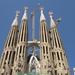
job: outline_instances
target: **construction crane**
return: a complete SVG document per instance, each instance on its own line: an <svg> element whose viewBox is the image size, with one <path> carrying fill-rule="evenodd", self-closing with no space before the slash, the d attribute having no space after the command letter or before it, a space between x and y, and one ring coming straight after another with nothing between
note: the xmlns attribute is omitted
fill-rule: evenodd
<svg viewBox="0 0 75 75"><path fill-rule="evenodd" d="M40 5L39 3L38 3L35 9L31 14L32 24L32 40L34 43L35 39L35 14L37 10ZM33 46L32 49L33 52L35 50L35 46Z"/></svg>
<svg viewBox="0 0 75 75"><path fill-rule="evenodd" d="M35 38L35 14L37 10L40 5L39 3L38 3L35 9L31 14L32 24L32 39L34 42Z"/></svg>

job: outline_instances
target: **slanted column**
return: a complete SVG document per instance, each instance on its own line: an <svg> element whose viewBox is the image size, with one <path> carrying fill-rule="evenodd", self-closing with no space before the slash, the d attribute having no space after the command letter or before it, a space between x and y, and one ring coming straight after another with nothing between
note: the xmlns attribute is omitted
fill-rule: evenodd
<svg viewBox="0 0 75 75"><path fill-rule="evenodd" d="M54 21L53 16L53 12L48 13L50 14L50 25L51 39L52 48L51 52L51 56L53 60L54 66L54 71L55 75L59 74L60 75L71 75L70 72L70 71L67 60L66 54L63 48L62 42L59 34L57 29L56 24Z"/></svg>
<svg viewBox="0 0 75 75"><path fill-rule="evenodd" d="M46 73L53 74L53 70L52 69L53 65L51 60L50 53L51 48L49 36L47 25L45 16L44 15L44 11L43 13L44 8L41 8L41 12L40 21L40 55L41 69L41 73ZM50 66L50 67L49 68L49 66Z"/></svg>

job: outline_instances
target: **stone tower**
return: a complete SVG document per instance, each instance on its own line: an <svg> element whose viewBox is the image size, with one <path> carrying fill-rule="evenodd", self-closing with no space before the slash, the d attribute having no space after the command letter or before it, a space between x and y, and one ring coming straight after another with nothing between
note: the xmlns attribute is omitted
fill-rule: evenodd
<svg viewBox="0 0 75 75"><path fill-rule="evenodd" d="M18 10L16 13L16 16L11 26L11 28L9 32L8 36L6 40L4 48L1 59L0 70L0 75L1 75L1 72L4 72L4 75L11 74L11 72L12 70L11 71L12 66L14 63L14 59L16 51L15 52L16 46L17 42L16 44L17 40L17 36L16 38L17 34L18 28L18 18L19 14L18 16L19 12ZM5 70L6 68L6 72Z"/></svg>
<svg viewBox="0 0 75 75"><path fill-rule="evenodd" d="M16 68L16 72L18 70L19 72L19 70L23 72L26 72L27 64L27 49L28 35L28 24L27 11L28 7L25 7L24 15L23 16L21 22L20 28L18 34L17 44L16 49L16 54L14 64L13 73L15 74L16 73L15 70Z"/></svg>
<svg viewBox="0 0 75 75"><path fill-rule="evenodd" d="M43 13L44 8L41 8L41 12L40 21L40 57L41 69L41 73L49 73L49 71L52 75L53 71L52 68L53 70L53 66L52 61L50 56L51 54L51 47L50 43L49 34L47 26L46 19L44 15L44 11ZM49 66L48 64L49 62Z"/></svg>
<svg viewBox="0 0 75 75"><path fill-rule="evenodd" d="M54 65L54 71L55 75L70 75L70 70L68 64L67 59L64 48L63 47L62 42L57 29L56 24L54 21L52 14L54 13L50 12L49 15L50 13L50 25L51 39L51 43L52 47L51 54ZM59 19L58 21L60 21Z"/></svg>
<svg viewBox="0 0 75 75"><path fill-rule="evenodd" d="M62 44L61 39L58 32L57 27L56 28L57 23L55 23L52 15L54 13L50 12L50 29L48 29L46 19L44 15L44 7L40 8L41 12L40 19L40 38L38 42L34 37L34 40L30 41L28 41L28 25L29 21L27 15L27 13L28 7L25 7L24 14L21 21L20 28L18 28L18 20L19 14L20 12L18 11L17 10L16 15L14 20L11 26L11 28L5 43L1 59L0 60L0 75L22 75L27 74L25 75L33 74L37 74L35 73L39 74L54 75L72 75L70 74L70 70L69 68L67 59L65 51ZM28 52L29 50L27 49L30 47L32 47L31 53L29 55ZM37 51L36 46L39 50L40 55L37 55L36 52ZM60 21L59 19L58 22ZM34 47L36 48L33 48Z"/></svg>

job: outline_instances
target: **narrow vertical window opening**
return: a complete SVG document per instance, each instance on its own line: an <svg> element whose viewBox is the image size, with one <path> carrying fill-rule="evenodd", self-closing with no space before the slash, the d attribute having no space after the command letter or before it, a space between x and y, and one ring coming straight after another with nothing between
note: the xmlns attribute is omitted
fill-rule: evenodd
<svg viewBox="0 0 75 75"><path fill-rule="evenodd" d="M7 59L8 55L8 51L6 52L6 56L5 61Z"/></svg>
<svg viewBox="0 0 75 75"><path fill-rule="evenodd" d="M61 58L63 62L62 52L60 52Z"/></svg>
<svg viewBox="0 0 75 75"><path fill-rule="evenodd" d="M55 35L55 31L54 33L55 45L57 49L57 44Z"/></svg>
<svg viewBox="0 0 75 75"><path fill-rule="evenodd" d="M48 47L46 45L46 52L48 55Z"/></svg>
<svg viewBox="0 0 75 75"><path fill-rule="evenodd" d="M52 57L54 61L54 52L52 52Z"/></svg>
<svg viewBox="0 0 75 75"><path fill-rule="evenodd" d="M22 46L20 46L20 54L22 50Z"/></svg>
<svg viewBox="0 0 75 75"><path fill-rule="evenodd" d="M12 51L10 51L9 58L8 64L9 64L11 55Z"/></svg>
<svg viewBox="0 0 75 75"><path fill-rule="evenodd" d="M45 55L45 47L43 45L43 52Z"/></svg>
<svg viewBox="0 0 75 75"><path fill-rule="evenodd" d="M57 70L55 70L55 75L57 75Z"/></svg>
<svg viewBox="0 0 75 75"><path fill-rule="evenodd" d="M60 60L59 53L57 51L57 55L59 61Z"/></svg>
<svg viewBox="0 0 75 75"><path fill-rule="evenodd" d="M15 51L13 52L12 61L12 65L14 63Z"/></svg>

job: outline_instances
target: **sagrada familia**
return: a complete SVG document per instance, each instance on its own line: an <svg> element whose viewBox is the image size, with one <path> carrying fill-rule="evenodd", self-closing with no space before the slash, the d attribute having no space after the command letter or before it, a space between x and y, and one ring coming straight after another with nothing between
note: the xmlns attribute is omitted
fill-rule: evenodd
<svg viewBox="0 0 75 75"><path fill-rule="evenodd" d="M27 15L28 7L25 7L24 14L21 21L20 28L18 28L18 23L19 11L16 12L16 15L14 20L12 24L6 40L2 54L0 61L0 75L25 75L29 74L28 75L34 74L43 75L41 74L46 75L44 74L51 75L71 75L70 70L67 59L65 51L60 37L59 32L58 34L57 23L61 20L59 19L56 23L53 18L53 14L52 12L48 13L50 14L50 29L48 29L45 16L44 13L44 8L40 8L40 13L41 11L40 18L40 30L39 28L40 32L39 34L40 38L39 41L38 41L34 39L32 41L28 41L28 25L29 23ZM31 47L32 47L31 53L28 56L28 48ZM36 51L35 47L38 47L39 51L39 57L36 53Z"/></svg>

